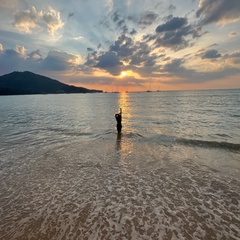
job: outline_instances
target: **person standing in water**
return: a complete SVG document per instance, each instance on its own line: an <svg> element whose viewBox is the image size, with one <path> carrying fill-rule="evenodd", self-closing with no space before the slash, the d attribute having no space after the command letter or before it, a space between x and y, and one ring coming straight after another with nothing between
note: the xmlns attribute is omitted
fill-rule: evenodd
<svg viewBox="0 0 240 240"><path fill-rule="evenodd" d="M120 108L120 112L117 114L115 114L115 116L117 123L117 129L118 133L121 133L122 125L121 121L122 123L122 108Z"/></svg>

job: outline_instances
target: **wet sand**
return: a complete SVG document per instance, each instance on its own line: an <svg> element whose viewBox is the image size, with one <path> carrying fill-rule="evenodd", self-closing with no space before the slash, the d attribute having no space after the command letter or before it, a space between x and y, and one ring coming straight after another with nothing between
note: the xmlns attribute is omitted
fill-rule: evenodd
<svg viewBox="0 0 240 240"><path fill-rule="evenodd" d="M150 145L124 137L120 139L118 137L115 142L105 141L93 141L63 145L36 150L33 146L23 150L18 149L20 154L18 159L2 162L0 199L1 203L0 234L2 239L128 239L240 239L240 211L239 206L240 192L238 179L215 169L202 160L197 161L193 159L200 151L189 147L184 148L177 146L170 148L156 145L149 148Z"/></svg>

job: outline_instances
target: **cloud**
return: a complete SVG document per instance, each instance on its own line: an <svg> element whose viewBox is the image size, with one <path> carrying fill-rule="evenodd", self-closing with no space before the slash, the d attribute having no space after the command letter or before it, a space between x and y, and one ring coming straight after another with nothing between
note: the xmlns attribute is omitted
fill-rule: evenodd
<svg viewBox="0 0 240 240"><path fill-rule="evenodd" d="M151 25L157 18L158 16L159 15L153 12L149 11L148 12L144 12L139 22L139 24L144 25Z"/></svg>
<svg viewBox="0 0 240 240"><path fill-rule="evenodd" d="M87 51L89 52L93 52L95 50L93 48L89 48L88 46Z"/></svg>
<svg viewBox="0 0 240 240"><path fill-rule="evenodd" d="M1 43L0 44L0 53L3 52L3 47Z"/></svg>
<svg viewBox="0 0 240 240"><path fill-rule="evenodd" d="M74 37L70 39L77 41L80 41L85 38L81 36L76 36L78 37Z"/></svg>
<svg viewBox="0 0 240 240"><path fill-rule="evenodd" d="M128 57L132 55L135 50L134 46L134 42L133 42L132 38L128 37L127 36L123 34L124 35L119 36L117 40L110 46L109 50L115 52L120 57Z"/></svg>
<svg viewBox="0 0 240 240"><path fill-rule="evenodd" d="M185 18L178 17L174 17L168 21L164 24L160 25L156 28L156 32L158 33L170 31L174 31L181 28L185 25L187 24L187 19Z"/></svg>
<svg viewBox="0 0 240 240"><path fill-rule="evenodd" d="M46 58L42 61L41 65L41 69L43 70L52 71L67 71L73 69L74 66L77 65L78 61L78 56L65 52L55 51L49 51L49 52Z"/></svg>
<svg viewBox="0 0 240 240"><path fill-rule="evenodd" d="M155 35L150 35L150 34L141 40L135 41L135 39L124 34L120 35L114 43L110 45L108 50L100 53L96 52L89 52L85 63L81 67L81 71L90 72L94 68L99 68L104 70L115 76L120 74L121 71L128 70L138 73L145 77L151 75L153 71L158 71L159 67L159 62L169 61L166 55L161 53L156 53L155 49L161 46L168 47L174 50L177 50L189 46L189 39L185 39L186 36L190 35L194 38L201 36L201 28L194 29L191 25L187 25L187 19L183 18L173 18L173 21L168 19L167 24L163 24L164 28L164 32L159 33L155 33ZM151 41L155 41L154 45L148 43ZM116 21L119 20L116 16Z"/></svg>
<svg viewBox="0 0 240 240"><path fill-rule="evenodd" d="M228 56L232 58L240 58L240 51L236 51L236 52L231 53L233 54L227 55Z"/></svg>
<svg viewBox="0 0 240 240"><path fill-rule="evenodd" d="M162 70L164 74L162 75L168 78L167 82L164 81L165 84L187 84L204 83L208 82L215 81L239 74L240 73L240 69L231 65L226 64L224 65L220 68L213 70L209 71L205 71L190 69L184 66L185 62L185 60L181 58L179 59L175 59L168 63L163 66ZM224 57L226 58L237 58L240 54L239 52L236 52L234 57L233 57L233 53Z"/></svg>
<svg viewBox="0 0 240 240"><path fill-rule="evenodd" d="M108 86L107 87L105 90L115 90L117 86L118 87L142 87L142 83L145 82L141 79L138 79L132 76L127 76L121 79L121 81L120 81L114 77L110 77L104 76L105 77L100 76L97 76L93 78L92 76L73 76L71 77L67 77L69 78L65 81L68 82L70 84L74 84L78 83L85 84Z"/></svg>
<svg viewBox="0 0 240 240"><path fill-rule="evenodd" d="M97 61L98 55L96 51L92 51L94 52L89 52L86 58L86 60L83 66L81 67L84 68L85 68L85 71L87 66L87 71L89 71L89 68L93 68L97 63Z"/></svg>
<svg viewBox="0 0 240 240"><path fill-rule="evenodd" d="M73 17L75 13L69 13L68 16L68 20Z"/></svg>
<svg viewBox="0 0 240 240"><path fill-rule="evenodd" d="M130 35L134 35L138 32L134 29L132 29L132 32L131 30Z"/></svg>
<svg viewBox="0 0 240 240"><path fill-rule="evenodd" d="M0 3L0 7L8 9L15 9L28 4L26 2L25 0L10 0L12 1L6 0L1 0Z"/></svg>
<svg viewBox="0 0 240 240"><path fill-rule="evenodd" d="M177 73L186 72L186 68L185 68L182 66L184 63L185 62L184 59L175 59L170 62L164 65L163 70L170 73Z"/></svg>
<svg viewBox="0 0 240 240"><path fill-rule="evenodd" d="M27 32L25 33L30 33L31 31L31 29L35 28L39 25L37 23L38 21L39 15L35 8L36 7L32 7L28 10L24 11L18 11L15 15L15 20L13 24L13 26L17 28L20 31Z"/></svg>
<svg viewBox="0 0 240 240"><path fill-rule="evenodd" d="M0 70L0 74L5 74L14 71L24 71L29 70L27 71L41 72L43 73L47 71L68 71L73 70L79 65L81 61L80 56L58 51L49 51L47 57L43 58L40 50L36 50L29 53L27 53L25 47L16 45L15 49L8 49L0 51L0 64L1 68Z"/></svg>
<svg viewBox="0 0 240 240"><path fill-rule="evenodd" d="M217 50L213 49L211 50L209 50L202 54L202 59L215 59L221 57L221 55Z"/></svg>
<svg viewBox="0 0 240 240"><path fill-rule="evenodd" d="M26 56L26 49L22 46L17 45L15 49L16 53L20 54L18 55L21 56L23 58L27 57Z"/></svg>
<svg viewBox="0 0 240 240"><path fill-rule="evenodd" d="M121 21L120 20L120 13L119 15L118 11L115 11L112 15L112 17L111 17L114 23L115 22Z"/></svg>
<svg viewBox="0 0 240 240"><path fill-rule="evenodd" d="M229 35L230 38L234 38L237 37L238 33L236 32L231 32Z"/></svg>
<svg viewBox="0 0 240 240"><path fill-rule="evenodd" d="M191 28L192 27L188 26L186 27L185 27L176 31L168 31L166 32L162 35L157 37L155 43L157 47L167 47L177 51L181 49L186 48L189 44L189 40L186 40L185 37L190 34L193 33Z"/></svg>
<svg viewBox="0 0 240 240"><path fill-rule="evenodd" d="M111 74L115 76L119 75L121 73L123 64L119 59L119 58L116 53L110 51L105 53L104 53L99 56L98 56L96 65L93 67L103 69L107 71Z"/></svg>
<svg viewBox="0 0 240 240"><path fill-rule="evenodd" d="M109 15L111 15L111 19L116 28L116 29L120 29L124 34L128 32L128 28L126 24L126 22L124 16L121 15L118 10L116 11L111 14ZM105 19L105 20L100 22L100 24L105 25L106 28L111 29L110 25L112 24L108 22L109 21Z"/></svg>
<svg viewBox="0 0 240 240"><path fill-rule="evenodd" d="M88 75L75 75L68 77L67 82L69 82L71 84L81 83L85 84L89 84L94 85L92 84L99 85L112 85L112 84L114 81L114 77L98 76L93 77Z"/></svg>
<svg viewBox="0 0 240 240"><path fill-rule="evenodd" d="M240 63L240 51L237 51L233 52L234 53L224 55L224 57L222 57L230 62L230 63L239 65Z"/></svg>
<svg viewBox="0 0 240 240"><path fill-rule="evenodd" d="M190 38L189 37L191 35L192 39L201 37L202 35L206 34L206 32L202 33L202 28L200 27L196 27L193 25L189 25L188 22L187 18L178 17L174 17L170 15L165 19L166 23L159 25L155 30L156 34L154 35L147 35L143 37L147 41L155 41L155 46L158 47L166 47L171 49L175 51L185 48L191 45L192 43Z"/></svg>
<svg viewBox="0 0 240 240"><path fill-rule="evenodd" d="M146 72L151 72L155 67L156 62L159 56L155 54L151 54L151 47L146 43L139 41L135 42L132 38L123 34L111 45L110 45L108 50L104 52L89 51L87 56L86 61L81 67L81 71L89 73L93 68L97 68L102 69L108 72L114 76L118 75L124 70L130 70L134 72L139 71L139 68L146 70ZM125 61L125 65L123 64Z"/></svg>
<svg viewBox="0 0 240 240"><path fill-rule="evenodd" d="M40 52L40 50L35 50L37 51L32 51L29 55L28 53L28 58L36 60L42 60L42 56Z"/></svg>
<svg viewBox="0 0 240 240"><path fill-rule="evenodd" d="M27 59L25 55L25 48L21 46L16 46L16 49L3 49L3 47L1 52L0 50L0 66L1 66L0 70L0 74L4 74L8 73L12 71L20 71L24 69L25 64L28 65L27 63ZM29 67L31 65L30 61L29 63Z"/></svg>
<svg viewBox="0 0 240 240"><path fill-rule="evenodd" d="M55 32L56 31L61 28L62 28L64 24L61 19L59 11L55 10L51 7L50 7L45 11L42 10L38 12L35 7L31 6L28 10L20 11L18 11L15 15L15 20L13 24L13 26L19 30L20 31L28 33L31 33L33 29L43 29L47 26L47 30L51 36L54 36Z"/></svg>
<svg viewBox="0 0 240 240"><path fill-rule="evenodd" d="M176 6L172 5L171 3L168 8L169 11L172 12L175 10L176 10Z"/></svg>
<svg viewBox="0 0 240 240"><path fill-rule="evenodd" d="M151 50L149 46L146 43L140 42L136 44L134 53L132 54L131 58L130 65L141 66L154 66L155 62L155 61L157 58L155 55L151 56Z"/></svg>
<svg viewBox="0 0 240 240"><path fill-rule="evenodd" d="M219 22L225 24L238 20L239 20L240 16L240 1L238 0L214 0L216 1L210 0L201 0L199 4L198 10L196 13L197 17L201 17L201 23L203 24L207 24L215 22Z"/></svg>

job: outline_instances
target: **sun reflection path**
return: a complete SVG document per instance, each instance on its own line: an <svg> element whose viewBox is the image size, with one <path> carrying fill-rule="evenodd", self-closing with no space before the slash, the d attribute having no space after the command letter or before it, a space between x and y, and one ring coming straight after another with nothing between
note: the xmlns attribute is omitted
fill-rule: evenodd
<svg viewBox="0 0 240 240"><path fill-rule="evenodd" d="M121 107L122 109L122 123L123 127L122 132L118 135L116 143L116 148L119 160L120 160L124 162L124 159L129 159L127 158L131 155L133 148L133 138L129 137L131 134L131 127L132 111L130 99L130 97L128 93L119 93L118 104L120 109Z"/></svg>
<svg viewBox="0 0 240 240"><path fill-rule="evenodd" d="M128 129L129 127L132 115L132 109L130 103L130 97L128 93L122 92L123 93L119 93L118 104L119 104L119 108L122 108L122 122L123 128Z"/></svg>

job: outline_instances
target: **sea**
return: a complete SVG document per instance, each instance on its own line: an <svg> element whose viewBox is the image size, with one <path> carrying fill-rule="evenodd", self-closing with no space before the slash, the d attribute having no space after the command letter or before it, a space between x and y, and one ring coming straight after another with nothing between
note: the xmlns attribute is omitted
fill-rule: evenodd
<svg viewBox="0 0 240 240"><path fill-rule="evenodd" d="M0 96L0 240L19 240L34 239L39 240L78 239L82 240L115 239L119 240L138 239L173 239L218 239L235 240L240 239L240 90L170 91L153 92L39 95L7 96ZM122 134L117 134L115 115L122 107Z"/></svg>

